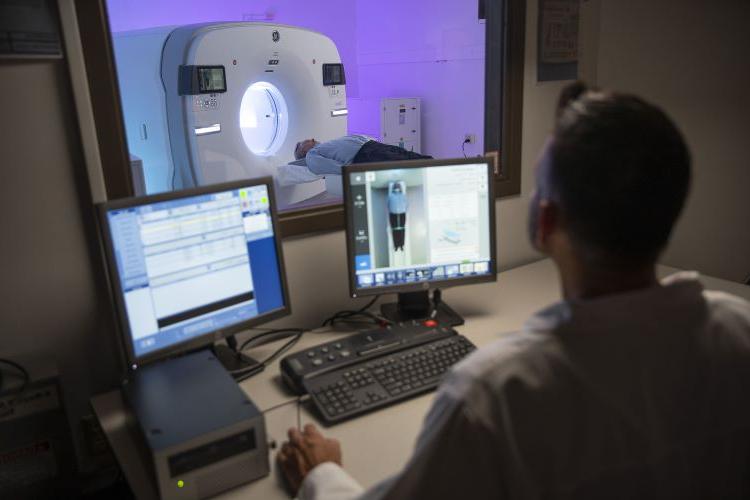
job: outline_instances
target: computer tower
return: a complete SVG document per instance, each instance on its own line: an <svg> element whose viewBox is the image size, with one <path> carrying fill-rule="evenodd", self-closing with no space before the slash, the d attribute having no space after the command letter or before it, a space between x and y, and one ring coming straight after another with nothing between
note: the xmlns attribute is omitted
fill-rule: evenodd
<svg viewBox="0 0 750 500"><path fill-rule="evenodd" d="M134 413L149 454L160 498L206 498L269 474L268 448L263 415L232 378L211 351L205 350L143 366L135 371L130 379L123 387L124 396Z"/></svg>

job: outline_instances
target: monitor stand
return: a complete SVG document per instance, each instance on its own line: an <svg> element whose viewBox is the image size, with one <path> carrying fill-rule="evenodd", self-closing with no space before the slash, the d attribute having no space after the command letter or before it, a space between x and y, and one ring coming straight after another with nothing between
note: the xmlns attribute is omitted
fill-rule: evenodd
<svg viewBox="0 0 750 500"><path fill-rule="evenodd" d="M225 338L227 345L218 344L214 344L212 350L217 359L221 362L225 369L237 380L243 380L263 370L264 366L260 363L251 357L246 355L239 351L236 339L233 334Z"/></svg>
<svg viewBox="0 0 750 500"><path fill-rule="evenodd" d="M381 314L387 319L396 323L401 323L415 321L425 321L430 319L436 321L439 325L458 326L464 324L464 319L451 308L441 300L441 290L435 290L431 301L428 291L398 293L398 302L381 305Z"/></svg>

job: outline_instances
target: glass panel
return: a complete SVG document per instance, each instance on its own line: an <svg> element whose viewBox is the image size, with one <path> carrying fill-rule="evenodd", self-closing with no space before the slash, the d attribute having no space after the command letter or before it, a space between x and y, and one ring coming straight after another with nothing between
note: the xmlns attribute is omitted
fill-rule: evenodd
<svg viewBox="0 0 750 500"><path fill-rule="evenodd" d="M485 24L477 15L477 3L460 0L383 0L376 2L369 0L262 0L207 3L194 0L107 0L129 152L135 179L141 179L135 194L154 193L266 175L273 175L280 209L291 210L341 203L341 165L353 162L397 160L428 156L440 158L483 155Z"/></svg>

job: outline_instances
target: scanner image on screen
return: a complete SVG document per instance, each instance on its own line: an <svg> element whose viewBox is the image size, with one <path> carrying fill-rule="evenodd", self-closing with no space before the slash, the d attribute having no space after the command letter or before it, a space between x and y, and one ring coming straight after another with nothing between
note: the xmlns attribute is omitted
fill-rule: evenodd
<svg viewBox="0 0 750 500"><path fill-rule="evenodd" d="M266 185L259 185L229 191L206 194L107 211L115 259L134 353L137 357L178 344L195 337L248 320L261 314L285 307L280 272Z"/></svg>
<svg viewBox="0 0 750 500"><path fill-rule="evenodd" d="M461 164L455 165L357 172L349 173L352 221L356 285L359 289L383 286L392 286L424 281L448 280L491 273L490 230L490 206L487 164Z"/></svg>

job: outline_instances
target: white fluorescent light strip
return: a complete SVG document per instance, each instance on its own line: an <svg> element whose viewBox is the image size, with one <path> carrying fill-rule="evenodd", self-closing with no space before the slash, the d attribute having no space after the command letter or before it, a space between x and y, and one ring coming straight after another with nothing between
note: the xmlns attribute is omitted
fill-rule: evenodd
<svg viewBox="0 0 750 500"><path fill-rule="evenodd" d="M331 117L340 116L348 115L348 109L344 108L345 109L333 110L331 112Z"/></svg>
<svg viewBox="0 0 750 500"><path fill-rule="evenodd" d="M221 131L221 126L219 123L204 127L196 127L194 130L197 136L203 135L217 133Z"/></svg>

